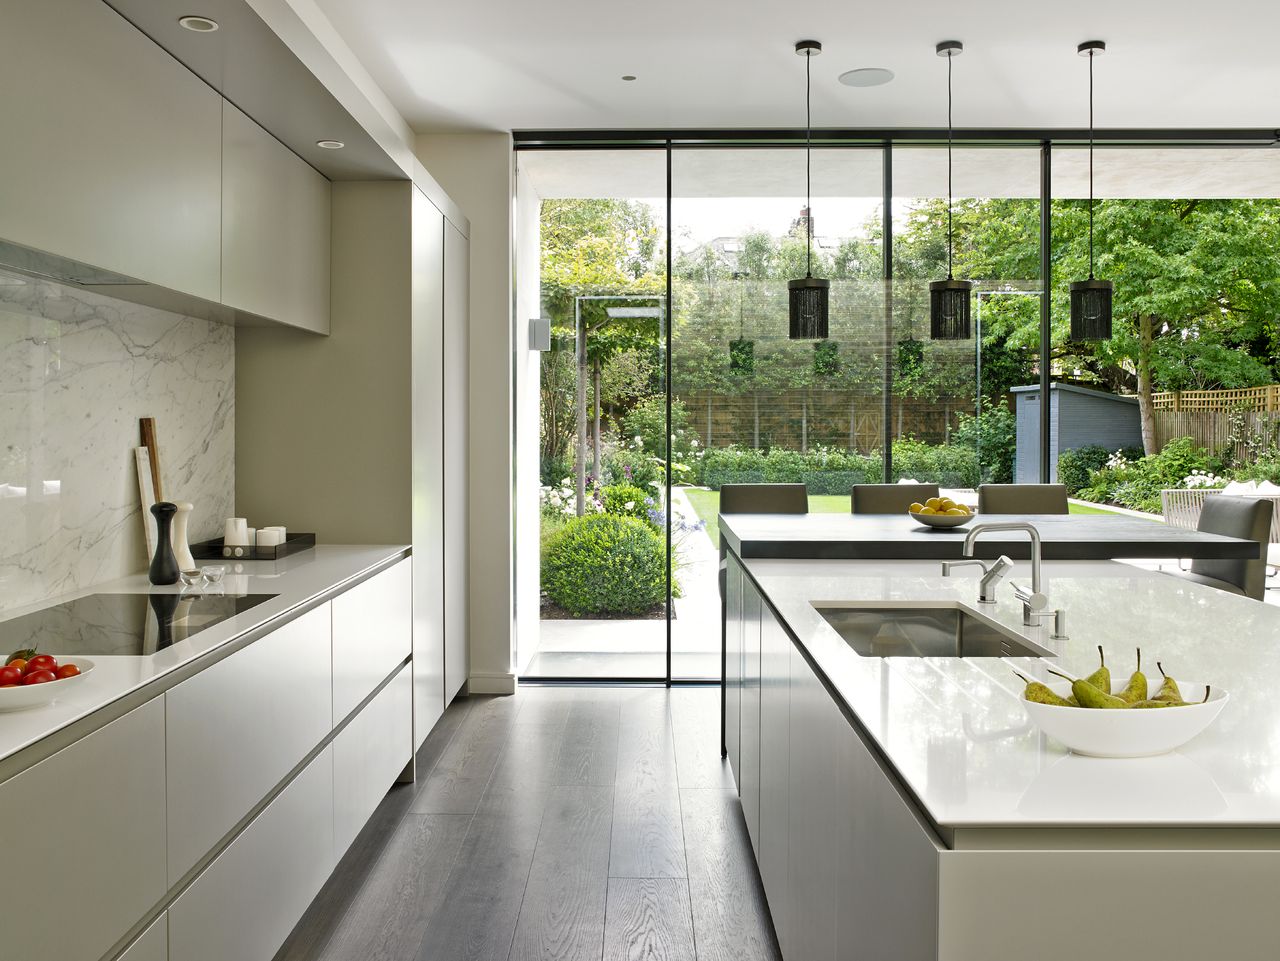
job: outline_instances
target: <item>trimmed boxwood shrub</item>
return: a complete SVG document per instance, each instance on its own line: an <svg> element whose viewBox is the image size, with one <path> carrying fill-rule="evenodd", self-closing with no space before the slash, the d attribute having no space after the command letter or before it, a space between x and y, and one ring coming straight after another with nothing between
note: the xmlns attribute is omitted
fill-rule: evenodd
<svg viewBox="0 0 1280 961"><path fill-rule="evenodd" d="M571 614L582 616L605 614L645 614L664 601L666 592L665 547L663 538L644 520L605 513L573 518L544 544L541 568L542 590L552 602Z"/></svg>
<svg viewBox="0 0 1280 961"><path fill-rule="evenodd" d="M1069 496L1074 496L1082 489L1089 486L1091 473L1101 469L1106 465L1111 453L1104 447L1097 445L1087 445L1082 447L1061 452L1058 459L1057 476L1059 482L1065 485Z"/></svg>
<svg viewBox="0 0 1280 961"><path fill-rule="evenodd" d="M603 488L600 493L601 501L605 512L612 515L634 517L652 524L650 513L652 505L645 502L651 497L642 488L629 484L615 484Z"/></svg>

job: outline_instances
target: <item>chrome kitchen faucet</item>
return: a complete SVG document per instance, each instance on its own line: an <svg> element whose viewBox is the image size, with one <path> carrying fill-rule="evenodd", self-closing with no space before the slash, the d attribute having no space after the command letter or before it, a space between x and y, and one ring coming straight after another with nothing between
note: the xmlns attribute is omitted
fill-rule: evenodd
<svg viewBox="0 0 1280 961"><path fill-rule="evenodd" d="M1054 623L1051 638L1066 639L1064 610L1045 611L1049 600L1042 590L1041 568L1042 556L1041 539L1038 530L1031 523L1010 521L981 523L973 527L967 534L962 549L963 556L972 559L977 538L984 532L1009 531L1023 531L1029 535L1031 543L1032 582L1030 588L1011 580L1011 586L1023 609L1023 625L1036 627L1042 619L1053 617ZM942 576L948 576L954 567L975 564L983 568L984 574L980 584L979 603L994 603L994 586L1008 569L1013 566L1008 556L1002 555L989 566L978 559L954 562L942 562Z"/></svg>

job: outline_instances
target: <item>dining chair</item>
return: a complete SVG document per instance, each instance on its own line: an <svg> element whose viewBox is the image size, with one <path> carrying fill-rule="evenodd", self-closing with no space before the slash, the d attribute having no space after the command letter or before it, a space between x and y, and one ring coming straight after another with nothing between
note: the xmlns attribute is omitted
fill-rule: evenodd
<svg viewBox="0 0 1280 961"><path fill-rule="evenodd" d="M1270 499L1220 495L1207 497L1201 509L1197 530L1204 532L1258 541L1259 552L1256 558L1220 560L1194 559L1188 571L1166 572L1169 576L1174 576L1260 601L1264 599L1266 587L1266 546L1269 541L1274 505Z"/></svg>
<svg viewBox="0 0 1280 961"><path fill-rule="evenodd" d="M906 483L902 484L854 484L851 491L851 512L855 514L892 514L905 513L912 503L922 503L931 498L939 497L939 485L924 483L915 484Z"/></svg>
<svg viewBox="0 0 1280 961"><path fill-rule="evenodd" d="M720 491L719 514L761 513L788 514L808 514L808 501L807 486L802 483L741 483L723 485ZM719 579L720 595L724 598L727 578L726 567L726 548L721 535L719 551L720 556Z"/></svg>
<svg viewBox="0 0 1280 961"><path fill-rule="evenodd" d="M1066 488L1064 484L983 484L978 487L978 514L1069 514Z"/></svg>

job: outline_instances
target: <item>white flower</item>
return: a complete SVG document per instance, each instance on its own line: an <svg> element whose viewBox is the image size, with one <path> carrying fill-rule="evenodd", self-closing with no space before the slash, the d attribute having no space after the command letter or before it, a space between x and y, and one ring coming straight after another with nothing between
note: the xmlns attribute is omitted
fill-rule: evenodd
<svg viewBox="0 0 1280 961"><path fill-rule="evenodd" d="M637 447L643 448L644 444L643 439L641 435L636 435L633 439Z"/></svg>
<svg viewBox="0 0 1280 961"><path fill-rule="evenodd" d="M699 441L694 437L691 441L691 446L696 449L699 445Z"/></svg>
<svg viewBox="0 0 1280 961"><path fill-rule="evenodd" d="M635 500L626 502L623 506L625 510L630 511L634 510L635 506Z"/></svg>

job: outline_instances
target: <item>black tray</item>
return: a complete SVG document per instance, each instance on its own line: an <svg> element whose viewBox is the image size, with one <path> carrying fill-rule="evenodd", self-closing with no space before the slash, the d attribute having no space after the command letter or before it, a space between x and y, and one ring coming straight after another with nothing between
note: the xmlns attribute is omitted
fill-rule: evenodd
<svg viewBox="0 0 1280 961"><path fill-rule="evenodd" d="M247 546L232 548L224 548L222 537L189 545L193 559L200 560L273 560L313 548L316 542L315 533L289 533L284 543L276 546L269 547Z"/></svg>

